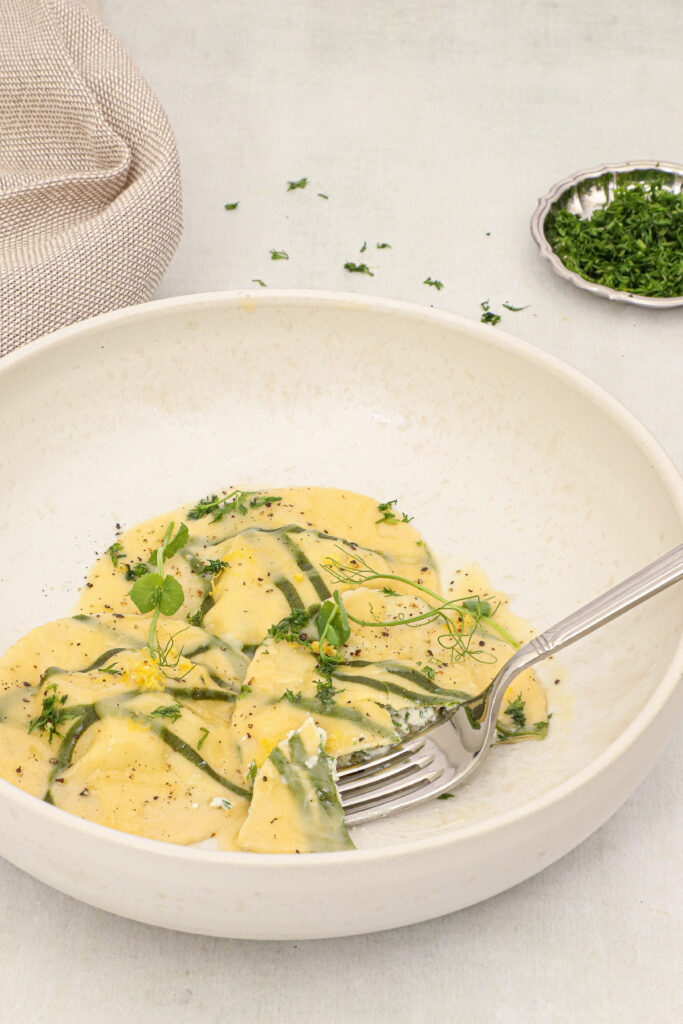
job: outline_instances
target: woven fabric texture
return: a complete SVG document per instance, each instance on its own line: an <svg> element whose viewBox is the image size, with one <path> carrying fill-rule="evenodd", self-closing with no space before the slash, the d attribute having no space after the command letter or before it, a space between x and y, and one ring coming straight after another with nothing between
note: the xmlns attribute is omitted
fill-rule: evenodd
<svg viewBox="0 0 683 1024"><path fill-rule="evenodd" d="M0 356L39 336L80 319L150 298L176 249L182 229L181 179L175 141L164 110L121 46L96 17L74 0L0 0Z"/></svg>

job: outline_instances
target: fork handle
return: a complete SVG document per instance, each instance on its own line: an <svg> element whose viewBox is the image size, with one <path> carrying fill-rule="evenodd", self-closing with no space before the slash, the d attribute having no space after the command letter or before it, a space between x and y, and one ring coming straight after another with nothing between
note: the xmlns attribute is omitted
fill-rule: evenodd
<svg viewBox="0 0 683 1024"><path fill-rule="evenodd" d="M507 686L520 672L573 643L668 587L683 579L683 543L658 559L565 618L525 644L510 658L497 677L491 698L494 709L494 721L498 712Z"/></svg>

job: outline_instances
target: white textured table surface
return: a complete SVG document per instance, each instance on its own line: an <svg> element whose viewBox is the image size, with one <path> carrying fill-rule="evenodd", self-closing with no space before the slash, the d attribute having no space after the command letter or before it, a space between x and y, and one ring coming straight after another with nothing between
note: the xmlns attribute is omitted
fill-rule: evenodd
<svg viewBox="0 0 683 1024"><path fill-rule="evenodd" d="M683 459L680 419L683 311L651 312L599 301L560 281L537 256L527 226L537 197L558 179L579 168L630 158L683 160L679 133L683 7L674 0L526 0L518 5L495 0L251 0L202 0L194 4L101 0L103 19L126 45L166 107L177 133L184 173L186 225L183 241L158 295L247 287L258 277L273 286L350 290L423 302L478 319L482 299L503 314L502 327L567 361L600 383L640 417L681 466ZM6 863L0 863L0 1020L79 1024L130 1021L159 1022L393 1022L648 1022L681 1020L681 749L677 740L625 806L587 842L536 878L484 904L410 929L338 941L251 943L169 933L106 915L51 891ZM345 261L368 262L376 276L348 275ZM286 182L308 176L309 188L286 193ZM531 307L517 314L500 309L505 300ZM441 292L421 284L427 274L445 283ZM286 249L290 261L270 261L269 249ZM238 210L226 213L224 203L239 200Z"/></svg>

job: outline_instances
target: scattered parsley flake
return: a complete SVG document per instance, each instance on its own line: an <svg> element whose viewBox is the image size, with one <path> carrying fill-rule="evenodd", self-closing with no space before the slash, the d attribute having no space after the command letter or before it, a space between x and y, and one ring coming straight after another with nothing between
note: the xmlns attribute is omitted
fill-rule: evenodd
<svg viewBox="0 0 683 1024"><path fill-rule="evenodd" d="M289 260L290 257L286 251L282 250L271 249L270 252L271 260Z"/></svg>
<svg viewBox="0 0 683 1024"><path fill-rule="evenodd" d="M255 778L258 770L256 762L253 758L249 766L248 770L246 774L246 778L252 780Z"/></svg>
<svg viewBox="0 0 683 1024"><path fill-rule="evenodd" d="M513 312L518 312L530 307L529 304L521 307L517 307L512 305L508 302L503 302L502 304L503 308Z"/></svg>
<svg viewBox="0 0 683 1024"><path fill-rule="evenodd" d="M308 177L304 177L296 181L289 181L288 184L287 191L292 191L298 189L303 189L307 187L308 183Z"/></svg>
<svg viewBox="0 0 683 1024"><path fill-rule="evenodd" d="M252 279L252 283L257 283L261 287L267 287L266 283L261 279Z"/></svg>
<svg viewBox="0 0 683 1024"><path fill-rule="evenodd" d="M322 198L327 200L328 198L329 200L329 196L325 194L319 192L317 195Z"/></svg>
<svg viewBox="0 0 683 1024"><path fill-rule="evenodd" d="M444 800L449 799L454 797L454 794L452 793L447 792L438 796L437 799Z"/></svg>
<svg viewBox="0 0 683 1024"><path fill-rule="evenodd" d="M359 264L349 261L344 264L344 269L351 273L361 273L370 276L374 276L374 274L364 262Z"/></svg>
<svg viewBox="0 0 683 1024"><path fill-rule="evenodd" d="M239 201L236 202L228 203L227 202L224 206L225 211L229 211L235 210L237 209L239 205Z"/></svg>
<svg viewBox="0 0 683 1024"><path fill-rule="evenodd" d="M367 249L367 242L364 241L361 248L359 250L361 254L365 252Z"/></svg>
<svg viewBox="0 0 683 1024"><path fill-rule="evenodd" d="M423 282L426 285L434 287L438 290L441 290L445 287L441 281L432 279L429 275Z"/></svg>
<svg viewBox="0 0 683 1024"><path fill-rule="evenodd" d="M489 300L485 300L479 304L483 312L480 318L482 323L494 326L500 322L501 318L499 314L490 311Z"/></svg>
<svg viewBox="0 0 683 1024"><path fill-rule="evenodd" d="M376 248L379 249L385 249L393 247L388 243L384 242L377 242L376 244Z"/></svg>
<svg viewBox="0 0 683 1024"><path fill-rule="evenodd" d="M200 727L200 738L197 743L197 750L200 750L209 734L209 730L204 727Z"/></svg>

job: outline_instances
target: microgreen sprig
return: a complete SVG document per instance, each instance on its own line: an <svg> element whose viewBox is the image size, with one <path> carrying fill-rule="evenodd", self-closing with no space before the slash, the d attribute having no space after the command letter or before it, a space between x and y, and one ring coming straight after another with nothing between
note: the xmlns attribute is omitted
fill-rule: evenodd
<svg viewBox="0 0 683 1024"><path fill-rule="evenodd" d="M428 601L437 602L434 606L416 615L387 620L372 619L368 620L360 619L347 612L348 620L362 626L385 627L400 625L415 626L430 622L440 621L445 626L445 633L438 638L441 646L450 651L453 660L460 660L467 655L478 661L490 662L493 656L476 648L472 649L471 642L481 623L488 630L496 633L515 648L520 647L517 642L494 618L497 608L492 608L490 602L482 600L478 597L445 599L425 586L407 578L389 573L378 572L357 554L350 563L344 564L337 559L329 558L322 563L322 567L336 582L361 586L376 580L386 580L406 585L424 595ZM466 631L468 623L471 627Z"/></svg>
<svg viewBox="0 0 683 1024"><path fill-rule="evenodd" d="M164 574L165 557L171 557L186 542L188 533L186 525L182 524L174 538L173 535L174 524L172 520L168 525L161 545L153 554L157 569L137 579L128 595L142 614L154 610L148 635L148 646L152 658L160 661L158 646L155 642L159 615L172 616L182 606L184 599L184 591L178 580L170 574Z"/></svg>

